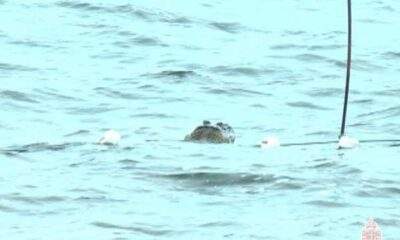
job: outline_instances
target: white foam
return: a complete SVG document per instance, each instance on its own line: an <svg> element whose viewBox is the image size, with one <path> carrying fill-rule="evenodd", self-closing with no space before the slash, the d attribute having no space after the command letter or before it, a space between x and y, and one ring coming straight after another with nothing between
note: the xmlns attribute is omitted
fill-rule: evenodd
<svg viewBox="0 0 400 240"><path fill-rule="evenodd" d="M104 133L102 138L98 141L99 144L106 145L114 145L118 144L121 138L121 136L117 131L110 129Z"/></svg>
<svg viewBox="0 0 400 240"><path fill-rule="evenodd" d="M338 146L340 148L349 149L357 147L359 144L359 140L347 136L343 136L339 139Z"/></svg>
<svg viewBox="0 0 400 240"><path fill-rule="evenodd" d="M280 147L280 142L278 138L276 137L271 136L267 137L262 141L260 145L261 145L261 148L266 149L275 148Z"/></svg>

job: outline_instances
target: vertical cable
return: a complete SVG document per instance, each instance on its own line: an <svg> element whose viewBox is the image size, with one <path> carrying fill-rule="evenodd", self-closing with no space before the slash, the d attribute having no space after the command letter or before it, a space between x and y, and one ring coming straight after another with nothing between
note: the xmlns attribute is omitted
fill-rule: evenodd
<svg viewBox="0 0 400 240"><path fill-rule="evenodd" d="M350 78L351 62L351 57L352 37L352 15L351 4L351 0L347 0L348 16L348 33L347 54L347 63L346 82L344 100L343 111L341 128L340 137L342 137L345 133L346 118L347 112L348 99L349 91Z"/></svg>

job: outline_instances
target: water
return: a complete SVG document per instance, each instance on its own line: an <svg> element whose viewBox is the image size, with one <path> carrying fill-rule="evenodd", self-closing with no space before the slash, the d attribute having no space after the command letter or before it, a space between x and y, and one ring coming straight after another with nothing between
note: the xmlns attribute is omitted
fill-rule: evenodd
<svg viewBox="0 0 400 240"><path fill-rule="evenodd" d="M360 148L348 151L337 151L334 144L284 147L267 152L253 146L267 135L277 135L283 143L336 140L341 120L346 56L346 1L208 1L14 1L2 0L0 4L0 57L1 97L0 212L1 239L302 239L359 239L362 226L371 215L380 224L385 240L397 239L400 224L398 160L400 149L395 143L364 143ZM400 139L400 114L398 78L400 71L399 1L353 1L354 29L353 69L347 132L360 139ZM180 140L205 119L228 122L237 131L237 142L233 145L190 144ZM94 144L110 127L122 133L123 138L119 147L107 147Z"/></svg>

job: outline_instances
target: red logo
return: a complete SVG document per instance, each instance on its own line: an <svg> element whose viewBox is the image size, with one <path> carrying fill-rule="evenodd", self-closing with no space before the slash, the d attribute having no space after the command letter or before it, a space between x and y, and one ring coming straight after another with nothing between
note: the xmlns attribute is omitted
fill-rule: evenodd
<svg viewBox="0 0 400 240"><path fill-rule="evenodd" d="M363 227L361 240L382 240L382 235L380 229L378 225L374 220L373 218L369 218L367 223Z"/></svg>

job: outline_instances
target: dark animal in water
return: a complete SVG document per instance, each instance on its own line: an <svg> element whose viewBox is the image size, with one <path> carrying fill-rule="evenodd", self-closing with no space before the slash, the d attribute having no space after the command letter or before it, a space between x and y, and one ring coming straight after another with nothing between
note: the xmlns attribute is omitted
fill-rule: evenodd
<svg viewBox="0 0 400 240"><path fill-rule="evenodd" d="M210 143L234 143L235 139L235 135L234 131L230 125L220 122L214 125L212 125L210 121L205 120L204 122L203 120L203 125L199 126L193 130L193 132L185 137L185 141L199 142Z"/></svg>

